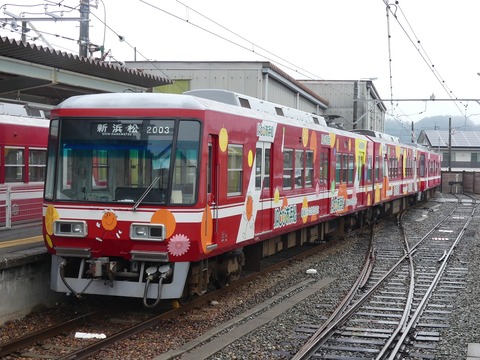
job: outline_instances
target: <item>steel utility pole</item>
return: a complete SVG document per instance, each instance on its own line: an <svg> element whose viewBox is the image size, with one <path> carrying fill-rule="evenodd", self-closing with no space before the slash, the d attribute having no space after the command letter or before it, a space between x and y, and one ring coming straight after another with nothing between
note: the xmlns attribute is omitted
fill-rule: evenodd
<svg viewBox="0 0 480 360"><path fill-rule="evenodd" d="M89 39L89 0L80 0L80 27L79 50L79 57L88 57L88 48L90 40Z"/></svg>
<svg viewBox="0 0 480 360"><path fill-rule="evenodd" d="M451 122L451 118L449 118L449 129L448 146L448 171L451 172L451 160L452 162L451 155L452 157L451 150L451 139L452 135Z"/></svg>

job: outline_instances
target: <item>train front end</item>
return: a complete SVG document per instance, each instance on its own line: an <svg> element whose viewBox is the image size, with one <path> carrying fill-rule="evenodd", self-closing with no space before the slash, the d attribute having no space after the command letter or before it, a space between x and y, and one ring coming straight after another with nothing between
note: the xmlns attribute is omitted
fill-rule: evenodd
<svg viewBox="0 0 480 360"><path fill-rule="evenodd" d="M143 104L124 106L139 98L94 95L66 101L53 111L49 137L47 171L43 206L45 243L52 256L51 288L55 291L76 294L92 294L143 298L146 306L155 305L162 299L177 299L182 297L191 261L198 256L200 244L196 241L201 227L202 209L197 208L198 199L201 122L191 116L179 116L178 110L172 115L172 105L159 104L157 98L142 97Z"/></svg>

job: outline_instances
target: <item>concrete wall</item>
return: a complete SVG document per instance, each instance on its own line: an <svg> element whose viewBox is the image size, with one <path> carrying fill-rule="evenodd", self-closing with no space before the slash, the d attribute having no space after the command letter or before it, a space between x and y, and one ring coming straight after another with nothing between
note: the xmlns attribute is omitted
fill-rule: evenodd
<svg viewBox="0 0 480 360"><path fill-rule="evenodd" d="M9 253L1 255L0 264L0 324L23 317L31 312L46 307L52 306L64 297L50 290L50 256L43 246L26 250Z"/></svg>

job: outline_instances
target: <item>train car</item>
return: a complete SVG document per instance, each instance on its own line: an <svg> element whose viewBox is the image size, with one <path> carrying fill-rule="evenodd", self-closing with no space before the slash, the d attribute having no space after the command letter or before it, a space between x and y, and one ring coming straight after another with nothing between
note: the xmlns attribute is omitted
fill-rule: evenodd
<svg viewBox="0 0 480 360"><path fill-rule="evenodd" d="M407 184L421 182L418 171L410 172L401 191L391 191L397 186L387 179L392 174L383 163L388 153L416 154L417 149L363 134L357 134L328 127L322 117L223 90L197 90L180 95L168 94L103 94L72 97L52 110L43 210L44 218L43 228L46 247L52 254L51 288L58 292L143 298L145 306L154 306L164 299L181 299L204 293L210 286L219 286L235 279L243 270L258 267L259 260L285 248L319 240L367 222L375 213L388 212L394 199L414 199L422 192L434 191L440 177L432 174L423 189ZM396 163L403 175L406 171L403 160ZM434 160L434 155L423 149L425 155Z"/></svg>
<svg viewBox="0 0 480 360"><path fill-rule="evenodd" d="M42 214L43 192L46 163L47 145L49 121L43 118L7 115L0 115L0 227L10 227L14 225L42 221Z"/></svg>

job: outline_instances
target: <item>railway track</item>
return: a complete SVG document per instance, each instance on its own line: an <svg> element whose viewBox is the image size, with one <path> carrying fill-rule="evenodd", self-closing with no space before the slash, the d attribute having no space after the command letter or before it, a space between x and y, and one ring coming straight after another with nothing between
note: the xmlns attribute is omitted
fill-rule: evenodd
<svg viewBox="0 0 480 360"><path fill-rule="evenodd" d="M297 330L305 332L316 330L292 359L320 358L325 359L393 359L397 356L420 358L434 358L435 343L439 340L439 330L448 326L448 318L455 293L464 287L467 269L455 263L449 266L450 259L477 209L475 202L464 198L459 200L453 211L421 238L416 234L407 236L400 225L398 231L404 241L396 243L389 242L383 243L381 234L375 235L375 265L368 280L363 288L358 289L354 286L355 296L348 295L347 305L342 303L340 311L321 325L303 325Z"/></svg>
<svg viewBox="0 0 480 360"><path fill-rule="evenodd" d="M335 243L331 242L309 247L300 252L294 251L288 256L286 251L278 256L280 260L273 262L269 258L262 270L250 274L224 288L212 291L183 305L158 314L146 313L142 315L143 319L137 321L133 320L129 322L125 320L129 315L129 310L121 309L110 309L107 313L104 309L80 316L7 342L0 344L0 357L7 356L29 358L49 357L59 359L85 359L97 354L102 350L136 334L151 328L163 321L174 318L191 310L204 305L221 296L226 292L230 292L243 285L265 275L270 272L283 268L293 261L297 261L323 250ZM88 328L90 333L96 334L107 333L106 337L102 339L92 339L86 347L78 341L78 347L62 346L62 338L73 337L79 328ZM118 318L123 318L124 320L119 322Z"/></svg>

